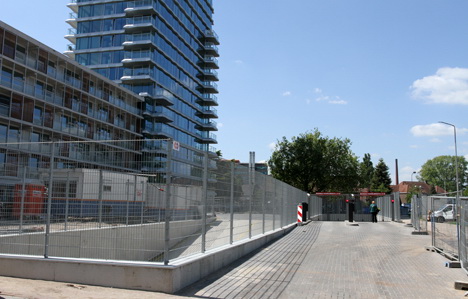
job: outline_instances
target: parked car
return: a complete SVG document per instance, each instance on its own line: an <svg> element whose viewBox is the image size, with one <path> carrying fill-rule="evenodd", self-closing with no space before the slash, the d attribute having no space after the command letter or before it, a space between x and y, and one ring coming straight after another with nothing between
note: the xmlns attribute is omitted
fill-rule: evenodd
<svg viewBox="0 0 468 299"><path fill-rule="evenodd" d="M455 205L453 204L447 204L443 206L438 210L434 211L431 216L432 219L437 222L442 223L446 221L447 220L455 220Z"/></svg>

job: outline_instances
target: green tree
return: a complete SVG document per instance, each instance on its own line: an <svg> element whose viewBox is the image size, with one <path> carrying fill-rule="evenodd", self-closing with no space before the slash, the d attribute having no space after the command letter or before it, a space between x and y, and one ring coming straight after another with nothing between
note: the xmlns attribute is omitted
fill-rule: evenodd
<svg viewBox="0 0 468 299"><path fill-rule="evenodd" d="M350 147L351 143L349 139L341 139L324 137L316 128L312 133L308 132L295 137L290 141L285 137L277 143L274 151L268 163L270 167L272 176L293 186L310 193L319 192L330 192L335 191L348 192L356 190L359 180L358 170L359 164L357 157L351 152Z"/></svg>
<svg viewBox="0 0 468 299"><path fill-rule="evenodd" d="M381 192L390 193L391 191L391 179L389 173L389 169L387 165L385 163L382 158L381 158L375 168L371 184L371 191L376 192Z"/></svg>
<svg viewBox="0 0 468 299"><path fill-rule="evenodd" d="M423 181L431 185L443 187L447 192L456 192L456 169L455 156L443 155L445 156L438 156L425 162L422 167L419 173L418 180ZM458 159L459 185L459 190L462 190L462 186L466 186L467 162L463 156L459 156Z"/></svg>
<svg viewBox="0 0 468 299"><path fill-rule="evenodd" d="M374 172L374 168L373 164L371 160L371 155L368 153L366 153L363 158L363 160L360 164L360 184L359 184L361 188L368 188L370 189Z"/></svg>

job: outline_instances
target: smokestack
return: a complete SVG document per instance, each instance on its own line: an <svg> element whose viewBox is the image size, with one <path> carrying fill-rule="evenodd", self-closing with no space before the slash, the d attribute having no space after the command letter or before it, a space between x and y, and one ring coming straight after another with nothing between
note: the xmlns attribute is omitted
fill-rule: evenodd
<svg viewBox="0 0 468 299"><path fill-rule="evenodd" d="M399 183L399 179L398 168L398 159L395 159L395 166L396 172L395 170L396 176L396 185L400 184Z"/></svg>

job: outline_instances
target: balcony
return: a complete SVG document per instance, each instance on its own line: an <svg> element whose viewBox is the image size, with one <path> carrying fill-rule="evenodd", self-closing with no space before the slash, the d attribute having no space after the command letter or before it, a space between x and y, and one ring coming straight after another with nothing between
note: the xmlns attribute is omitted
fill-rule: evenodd
<svg viewBox="0 0 468 299"><path fill-rule="evenodd" d="M217 144L216 135L212 133L208 134L196 134L199 135L195 138L197 142L204 144Z"/></svg>
<svg viewBox="0 0 468 299"><path fill-rule="evenodd" d="M152 29L156 30L156 26L155 21L151 16L143 16L145 17L140 17L128 18L127 20L127 24L123 27L125 31L126 34L130 34L145 31Z"/></svg>
<svg viewBox="0 0 468 299"><path fill-rule="evenodd" d="M145 129L144 128L142 132L144 136L151 138L173 138L173 137L170 133L166 132L158 131L153 131Z"/></svg>
<svg viewBox="0 0 468 299"><path fill-rule="evenodd" d="M204 94L203 93L202 98L197 98L196 102L202 105L211 106L218 106L218 101L216 96L212 94Z"/></svg>
<svg viewBox="0 0 468 299"><path fill-rule="evenodd" d="M68 55L67 56L70 58L74 60L75 58L75 46L74 44L71 44L67 45L66 51L62 54Z"/></svg>
<svg viewBox="0 0 468 299"><path fill-rule="evenodd" d="M167 94L163 92L154 94L155 95L150 94L147 92L140 92L139 95L150 101L155 101L157 105L158 104L164 106L170 106L174 105L174 101L173 96L169 93L167 93Z"/></svg>
<svg viewBox="0 0 468 299"><path fill-rule="evenodd" d="M71 13L69 13L69 17L70 18L66 19L66 23L67 23L71 26L76 29L77 27L77 14L73 12Z"/></svg>
<svg viewBox="0 0 468 299"><path fill-rule="evenodd" d="M151 59L150 57L140 57L138 58L124 58L122 61L122 65L123 63L124 67L129 67L146 66L154 63Z"/></svg>
<svg viewBox="0 0 468 299"><path fill-rule="evenodd" d="M217 71L213 69L210 69L206 68L208 69L203 69L201 73L199 73L198 77L200 77L206 80L213 81L219 81L218 74L218 72Z"/></svg>
<svg viewBox="0 0 468 299"><path fill-rule="evenodd" d="M143 0L141 1L137 1L129 2L128 6L124 11L127 17L131 17L138 16L155 14L157 13L155 8L153 5L153 0Z"/></svg>
<svg viewBox="0 0 468 299"><path fill-rule="evenodd" d="M218 87L216 83L211 81L203 81L201 85L203 89L203 93L218 93Z"/></svg>
<svg viewBox="0 0 468 299"><path fill-rule="evenodd" d="M215 56L205 56L202 62L202 63L206 69L207 68L217 69L219 68L218 61Z"/></svg>
<svg viewBox="0 0 468 299"><path fill-rule="evenodd" d="M67 7L71 9L73 12L78 13L78 6L76 2L76 0L70 0L70 3L67 4Z"/></svg>
<svg viewBox="0 0 468 299"><path fill-rule="evenodd" d="M212 43L216 45L219 45L219 39L215 31L213 30L206 30L203 39L205 42L206 43Z"/></svg>
<svg viewBox="0 0 468 299"><path fill-rule="evenodd" d="M217 111L217 110L208 106L202 106L199 108L203 111L197 111L196 114L198 117L203 118L218 118Z"/></svg>
<svg viewBox="0 0 468 299"><path fill-rule="evenodd" d="M139 75L125 75L121 77L121 81L124 83L129 84L137 84L146 83L151 82L149 81L155 82L155 81L150 75L146 74L143 74Z"/></svg>
<svg viewBox="0 0 468 299"><path fill-rule="evenodd" d="M197 123L195 127L197 130L204 131L218 131L217 127L217 123L215 121L211 120L210 121L203 123Z"/></svg>
<svg viewBox="0 0 468 299"><path fill-rule="evenodd" d="M156 121L156 122L165 123L170 123L174 121L171 117L168 116L161 112L158 112L144 111L143 114L144 117L150 118Z"/></svg>
<svg viewBox="0 0 468 299"><path fill-rule="evenodd" d="M76 44L76 29L72 28L70 28L68 29L68 33L69 34L65 35L65 38L71 42L71 43Z"/></svg>
<svg viewBox="0 0 468 299"><path fill-rule="evenodd" d="M213 56L218 57L219 57L219 53L218 48L215 44L211 43L206 43L203 47L204 54Z"/></svg>

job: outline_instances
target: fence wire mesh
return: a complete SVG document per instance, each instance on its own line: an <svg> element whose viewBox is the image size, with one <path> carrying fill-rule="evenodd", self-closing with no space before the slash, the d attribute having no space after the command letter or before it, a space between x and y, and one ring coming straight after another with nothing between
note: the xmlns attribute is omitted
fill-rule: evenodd
<svg viewBox="0 0 468 299"><path fill-rule="evenodd" d="M440 196L429 196L428 203L430 206L427 219L431 225L432 245L446 254L454 257L458 257L458 230L456 212L456 197Z"/></svg>
<svg viewBox="0 0 468 299"><path fill-rule="evenodd" d="M307 194L286 184L233 162L220 159L213 154L174 144L169 140L156 140L126 141L24 143L0 144L0 155L5 158L0 161L0 253L39 256L151 262L167 263L172 260L189 256L227 245L278 229L297 221L297 204L307 201ZM309 209L311 215L318 214L313 207Z"/></svg>

